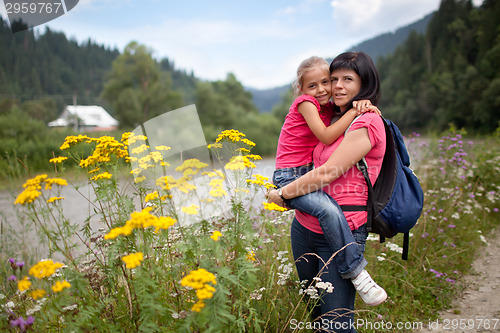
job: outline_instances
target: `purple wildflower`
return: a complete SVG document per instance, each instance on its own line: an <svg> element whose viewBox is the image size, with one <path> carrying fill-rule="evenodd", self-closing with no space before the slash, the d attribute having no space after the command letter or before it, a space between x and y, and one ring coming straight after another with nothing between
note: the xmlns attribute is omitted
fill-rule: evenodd
<svg viewBox="0 0 500 333"><path fill-rule="evenodd" d="M456 226L457 225L450 224L449 223L448 228L455 228Z"/></svg>
<svg viewBox="0 0 500 333"><path fill-rule="evenodd" d="M15 270L18 268L16 264L16 260L13 258L11 258L8 260L10 264L12 269Z"/></svg>
<svg viewBox="0 0 500 333"><path fill-rule="evenodd" d="M19 328L21 332L25 332L27 328L33 324L35 319L34 317L30 316L25 320L22 316L10 321L11 326L14 327L19 327Z"/></svg>
<svg viewBox="0 0 500 333"><path fill-rule="evenodd" d="M12 275L8 277L8 281L16 281L17 279L18 278L14 275Z"/></svg>
<svg viewBox="0 0 500 333"><path fill-rule="evenodd" d="M429 269L430 272L436 275L434 276L437 278L438 278L442 277L444 274L445 273L441 273L431 268L432 269Z"/></svg>

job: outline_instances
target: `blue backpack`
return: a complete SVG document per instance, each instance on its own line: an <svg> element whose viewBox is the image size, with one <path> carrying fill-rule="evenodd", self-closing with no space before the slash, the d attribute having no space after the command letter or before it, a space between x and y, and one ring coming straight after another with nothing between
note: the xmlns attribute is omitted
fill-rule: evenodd
<svg viewBox="0 0 500 333"><path fill-rule="evenodd" d="M380 235L380 242L384 242L386 238L391 238L400 233L404 233L403 253L402 257L404 261L408 259L409 231L416 223L422 212L424 199L422 188L416 175L410 167L410 159L402 136L396 125L389 120L383 119L386 135L386 150L379 175L372 187L368 174L366 162L364 158L356 164L358 169L362 172L368 187L368 200L366 206L341 206L344 211L368 211L367 230Z"/></svg>

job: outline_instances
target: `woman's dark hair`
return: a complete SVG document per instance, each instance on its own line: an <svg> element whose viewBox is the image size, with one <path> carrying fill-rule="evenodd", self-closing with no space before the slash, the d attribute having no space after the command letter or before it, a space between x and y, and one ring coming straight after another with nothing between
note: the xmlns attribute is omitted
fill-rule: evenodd
<svg viewBox="0 0 500 333"><path fill-rule="evenodd" d="M377 70L370 56L363 52L346 52L337 56L330 64L330 73L331 73L339 69L349 69L354 71L361 79L361 87L359 92L350 102L347 109L352 108L352 101L361 100L365 99L370 100L373 105L377 105L380 97L380 84Z"/></svg>

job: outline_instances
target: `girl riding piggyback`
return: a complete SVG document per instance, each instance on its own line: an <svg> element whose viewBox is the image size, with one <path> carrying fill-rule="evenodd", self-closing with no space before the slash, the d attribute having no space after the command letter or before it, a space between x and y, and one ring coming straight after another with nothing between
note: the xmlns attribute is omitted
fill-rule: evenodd
<svg viewBox="0 0 500 333"><path fill-rule="evenodd" d="M284 199L280 188L295 180L314 168L312 161L312 153L315 147L320 141L326 145L331 144L344 133L355 117L367 111L380 113L377 107L372 105L369 100L353 101L353 108L342 114L335 114L331 100L332 94L332 85L330 76L329 65L323 58L313 56L301 62L297 70L297 79L294 85L296 98L290 108L281 131L277 149L275 170L273 176L273 183L278 189L278 193L289 208L298 210L318 218L322 230L334 253L344 248L335 257L339 272L343 275L363 270L367 263L362 253L358 249L347 221L340 207L333 198L321 190L291 199ZM374 305L379 304L381 298L376 300L366 299L361 296L369 304Z"/></svg>

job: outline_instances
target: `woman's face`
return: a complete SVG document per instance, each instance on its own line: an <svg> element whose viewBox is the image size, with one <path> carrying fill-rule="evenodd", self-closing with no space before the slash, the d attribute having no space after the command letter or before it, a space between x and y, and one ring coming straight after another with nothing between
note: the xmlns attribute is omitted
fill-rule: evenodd
<svg viewBox="0 0 500 333"><path fill-rule="evenodd" d="M361 79L357 73L350 69L339 69L332 72L330 76L332 83L332 95L334 103L339 107L342 112L345 111L350 101L359 93L361 86Z"/></svg>

